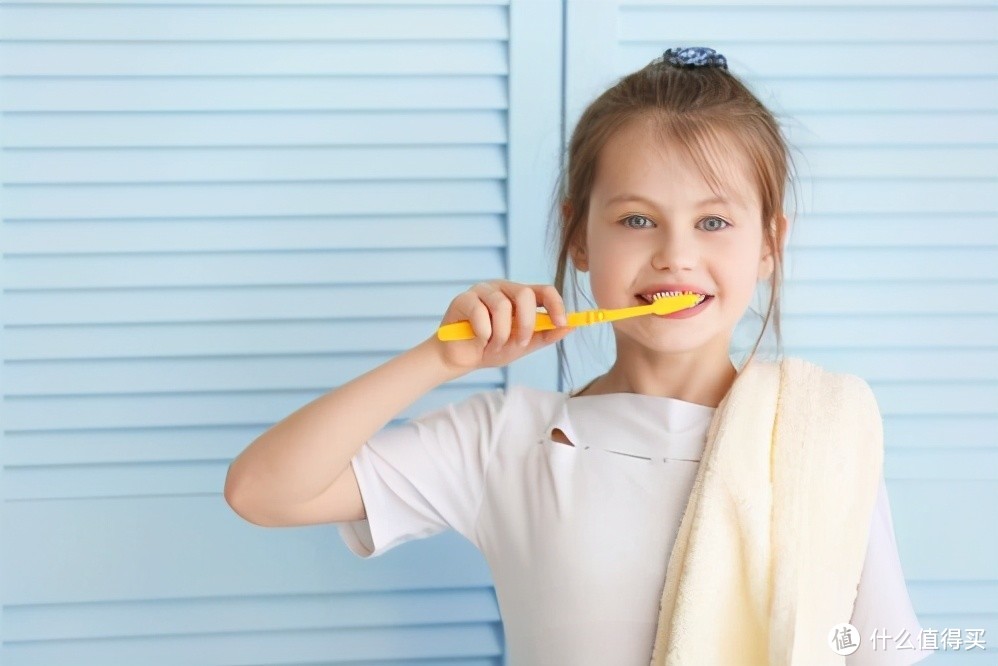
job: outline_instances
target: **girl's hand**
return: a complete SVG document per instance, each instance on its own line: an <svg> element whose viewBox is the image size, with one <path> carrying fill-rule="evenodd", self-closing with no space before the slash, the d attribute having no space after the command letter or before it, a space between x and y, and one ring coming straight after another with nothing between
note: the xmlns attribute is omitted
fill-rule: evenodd
<svg viewBox="0 0 998 666"><path fill-rule="evenodd" d="M469 371L486 367L502 367L536 350L562 339L573 329L567 326L566 314L563 300L553 285L527 285L504 280L494 280L479 283L454 298L439 325L465 320L470 321L476 337L470 340L442 341L433 336L442 359L447 366L456 371ZM533 331L538 305L543 305L558 328L537 332ZM514 314L516 319L517 329L512 328Z"/></svg>

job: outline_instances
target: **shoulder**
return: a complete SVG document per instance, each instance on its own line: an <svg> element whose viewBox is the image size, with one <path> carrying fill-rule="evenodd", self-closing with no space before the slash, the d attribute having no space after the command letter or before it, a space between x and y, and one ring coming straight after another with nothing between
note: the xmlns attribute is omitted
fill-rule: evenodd
<svg viewBox="0 0 998 666"><path fill-rule="evenodd" d="M846 409L862 408L865 412L871 409L878 411L875 393L867 381L859 375L831 370L821 365L803 358L790 356L781 359L782 368L786 376L792 377L787 382L800 381L809 381L813 383L813 389L820 392L826 405L837 405Z"/></svg>
<svg viewBox="0 0 998 666"><path fill-rule="evenodd" d="M559 419L565 410L567 401L567 394L556 391L536 388L528 385L516 384L506 387L506 398L507 422L520 436L531 436L541 431L549 424Z"/></svg>
<svg viewBox="0 0 998 666"><path fill-rule="evenodd" d="M515 385L506 386L506 396L505 400L511 409L522 413L534 413L540 415L552 415L561 409L567 400L567 395L556 391L541 389L526 385Z"/></svg>
<svg viewBox="0 0 998 666"><path fill-rule="evenodd" d="M524 385L510 385L474 393L457 402L446 405L442 408L458 419L480 420L487 419L498 428L511 421L518 422L536 420L548 420L562 408L566 398L565 394L554 391L540 389Z"/></svg>
<svg viewBox="0 0 998 666"><path fill-rule="evenodd" d="M788 357L783 360L785 370L798 377L805 376L813 383L807 388L814 406L820 407L822 419L827 426L835 429L837 436L837 449L845 450L850 443L855 444L862 456L883 458L883 422L876 395L867 380L855 374L830 370L818 364L796 357Z"/></svg>

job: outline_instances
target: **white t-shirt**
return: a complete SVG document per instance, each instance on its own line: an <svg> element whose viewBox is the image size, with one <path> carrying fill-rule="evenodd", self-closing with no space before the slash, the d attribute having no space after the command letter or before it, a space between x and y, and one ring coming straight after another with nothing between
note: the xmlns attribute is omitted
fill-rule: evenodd
<svg viewBox="0 0 998 666"><path fill-rule="evenodd" d="M628 393L577 396L521 386L482 392L377 432L351 460L366 507L367 519L337 524L342 538L352 552L362 558L377 556L405 542L454 529L481 550L492 572L511 665L568 664L575 666L647 666L651 658L667 564L690 493L715 408L667 397ZM910 602L896 544L884 479L872 517L869 544L851 622L860 631L860 649L845 658L848 666L914 663L934 653L917 649L920 625ZM560 428L575 447L551 439L551 428ZM873 630L890 637L871 644Z"/></svg>

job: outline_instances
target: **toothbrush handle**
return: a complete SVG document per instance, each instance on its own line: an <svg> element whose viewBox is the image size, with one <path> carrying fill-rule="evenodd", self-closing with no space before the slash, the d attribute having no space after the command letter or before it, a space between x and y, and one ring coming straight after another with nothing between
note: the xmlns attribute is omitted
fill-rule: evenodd
<svg viewBox="0 0 998 666"><path fill-rule="evenodd" d="M653 305L629 308L609 309L598 309L567 313L567 327L575 327L616 320L648 313L652 311ZM475 337L471 323L467 320L460 321L440 326L437 332L438 339L445 341L467 340ZM556 328L548 314L543 312L537 312L533 330L537 332ZM512 319L512 328L516 328L516 319L515 314Z"/></svg>
<svg viewBox="0 0 998 666"><path fill-rule="evenodd" d="M445 341L452 341L473 339L475 336L470 320L463 320L440 326L438 329L437 334L438 339ZM550 330L556 328L549 316L545 313L538 312L535 319L534 331ZM516 318L514 314L512 318L512 328L516 327Z"/></svg>

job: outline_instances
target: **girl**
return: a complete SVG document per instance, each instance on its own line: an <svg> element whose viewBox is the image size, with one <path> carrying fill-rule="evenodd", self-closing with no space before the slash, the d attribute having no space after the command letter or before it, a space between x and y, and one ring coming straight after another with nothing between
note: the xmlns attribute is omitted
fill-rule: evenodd
<svg viewBox="0 0 998 666"><path fill-rule="evenodd" d="M769 281L770 305L779 341L778 295L788 221L781 211L790 162L777 122L711 48L673 49L604 92L581 116L569 146L554 285L524 285L500 279L478 284L454 298L440 324L470 319L476 339L443 343L433 335L412 349L308 404L263 433L231 464L224 494L236 513L255 524L269 526L335 522L350 551L363 558L378 556L404 542L454 528L483 552L493 572L511 663L593 665L802 663L908 664L931 654L917 648L920 628L905 589L882 472L880 416L867 384L855 376L829 373L798 358L767 364L752 353L739 370L728 358L732 335L760 282ZM675 315L639 317L612 322L617 357L609 370L572 395L519 386L478 393L389 429L384 425L429 390L478 368L501 367L569 335L561 294L570 260L573 268L587 273L598 308L640 305L665 292L690 291L708 296L700 305ZM559 328L533 333L537 305L543 305Z"/></svg>

